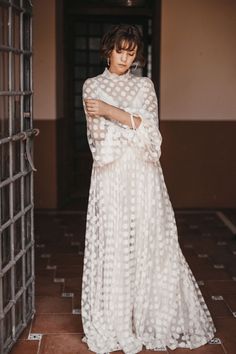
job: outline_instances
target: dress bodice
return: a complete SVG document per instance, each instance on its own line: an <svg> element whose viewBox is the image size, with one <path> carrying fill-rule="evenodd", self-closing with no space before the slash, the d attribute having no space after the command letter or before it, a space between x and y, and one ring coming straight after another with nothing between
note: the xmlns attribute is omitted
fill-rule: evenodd
<svg viewBox="0 0 236 354"><path fill-rule="evenodd" d="M142 102L145 96L140 95L143 82L144 78L136 76L130 73L130 70L123 75L119 75L112 73L106 68L105 68L104 72L99 76L97 78L98 85L97 90L98 97L106 102L114 105L122 109L126 110L126 108L138 108L142 106Z"/></svg>
<svg viewBox="0 0 236 354"><path fill-rule="evenodd" d="M153 83L148 77L138 77L132 74L129 69L124 75L119 75L112 73L106 68L103 73L95 77L87 79L83 86L83 100L87 121L87 129L88 141L96 164L101 165L111 162L115 160L124 153L127 146L132 146L136 155L143 159L154 162L158 160L161 152L160 147L162 139L158 126L158 108L157 99ZM135 131L128 126L116 121L104 117L94 118L90 117L86 111L84 100L87 98L98 99L123 110L127 112L139 115L142 121L138 128Z"/></svg>

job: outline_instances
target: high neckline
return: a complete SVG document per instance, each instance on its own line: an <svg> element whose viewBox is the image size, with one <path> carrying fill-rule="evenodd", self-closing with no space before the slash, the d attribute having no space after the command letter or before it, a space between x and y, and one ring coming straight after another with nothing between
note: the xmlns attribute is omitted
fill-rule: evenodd
<svg viewBox="0 0 236 354"><path fill-rule="evenodd" d="M115 81L127 79L130 77L130 69L128 69L128 71L123 74L120 75L115 73L110 72L108 68L106 67L102 75Z"/></svg>

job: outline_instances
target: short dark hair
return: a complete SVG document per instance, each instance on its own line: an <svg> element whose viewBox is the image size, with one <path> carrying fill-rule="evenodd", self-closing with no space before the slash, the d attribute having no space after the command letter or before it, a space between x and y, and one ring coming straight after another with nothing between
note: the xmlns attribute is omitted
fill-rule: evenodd
<svg viewBox="0 0 236 354"><path fill-rule="evenodd" d="M104 58L108 58L113 49L116 48L119 50L124 49L122 45L124 41L129 45L125 49L129 50L133 50L137 46L137 51L136 55L135 60L139 62L140 66L145 66L146 62L143 52L143 39L142 34L138 26L136 25L122 24L118 24L120 25L115 25L103 35L100 44L100 55Z"/></svg>

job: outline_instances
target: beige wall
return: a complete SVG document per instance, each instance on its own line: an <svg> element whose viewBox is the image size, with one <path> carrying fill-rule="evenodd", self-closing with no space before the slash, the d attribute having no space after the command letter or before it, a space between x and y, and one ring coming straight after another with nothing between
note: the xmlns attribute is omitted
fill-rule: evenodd
<svg viewBox="0 0 236 354"><path fill-rule="evenodd" d="M40 134L35 141L34 155L36 168L39 169L35 175L35 204L36 208L58 208L67 197L69 193L68 190L71 183L69 174L71 170L71 155L68 154L69 146L68 121L64 114L64 28L63 19L64 15L63 4L63 0L34 0L33 33L33 71L34 93L34 126L40 129Z"/></svg>
<svg viewBox="0 0 236 354"><path fill-rule="evenodd" d="M236 101L235 97L236 87L236 0L162 0L161 46L161 82L160 97L161 120L236 120Z"/></svg>
<svg viewBox="0 0 236 354"><path fill-rule="evenodd" d="M35 139L34 152L34 157L37 170L35 177L35 204L36 208L56 208L58 204L57 169L57 131L56 127L57 113L57 103L56 72L57 68L56 61L56 0L35 0L33 14L33 81L34 97L33 102L34 126L40 129L40 135Z"/></svg>
<svg viewBox="0 0 236 354"><path fill-rule="evenodd" d="M42 119L51 120L56 119L57 115L56 108L56 0L34 0L33 35L33 69L34 81L33 79L34 87L34 119Z"/></svg>

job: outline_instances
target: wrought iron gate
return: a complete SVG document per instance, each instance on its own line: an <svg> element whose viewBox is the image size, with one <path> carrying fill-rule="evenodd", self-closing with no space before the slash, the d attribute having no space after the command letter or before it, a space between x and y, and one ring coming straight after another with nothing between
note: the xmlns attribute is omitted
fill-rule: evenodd
<svg viewBox="0 0 236 354"><path fill-rule="evenodd" d="M8 352L34 313L34 242L33 219L33 174L34 166L31 158L32 146L32 137L38 133L38 129L33 129L32 118L32 3L28 0L0 0L0 354Z"/></svg>

